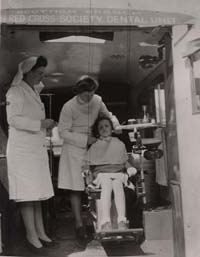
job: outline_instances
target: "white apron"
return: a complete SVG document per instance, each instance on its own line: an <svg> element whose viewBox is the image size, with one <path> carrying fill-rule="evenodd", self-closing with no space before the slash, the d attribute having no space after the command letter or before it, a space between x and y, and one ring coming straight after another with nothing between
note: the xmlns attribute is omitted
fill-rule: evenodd
<svg viewBox="0 0 200 257"><path fill-rule="evenodd" d="M7 96L7 116L9 127L9 133L7 149L8 181L9 179L9 198L18 201L32 201L48 199L54 195L49 168L49 164L46 146L45 130L40 130L41 120L45 118L45 112L43 103L41 102L39 94L31 89L23 80L20 85L11 87L8 91Z"/></svg>
<svg viewBox="0 0 200 257"><path fill-rule="evenodd" d="M84 181L81 173L82 171L83 159L85 155L87 143L88 135L90 132L93 125L99 114L103 114L112 118L112 114L108 111L105 105L102 101L100 96L94 95L92 99L89 104L79 104L77 100L77 96L68 101L63 107L60 116L58 128L59 129L60 137L64 139L61 156L60 158L58 180L58 187L64 189L83 191L84 189Z"/></svg>

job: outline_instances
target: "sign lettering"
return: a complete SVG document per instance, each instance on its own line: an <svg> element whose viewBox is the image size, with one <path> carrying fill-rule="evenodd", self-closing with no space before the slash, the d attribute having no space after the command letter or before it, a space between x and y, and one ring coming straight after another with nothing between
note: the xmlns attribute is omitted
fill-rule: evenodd
<svg viewBox="0 0 200 257"><path fill-rule="evenodd" d="M66 9L62 8L48 9L41 9L10 9L2 10L2 22L9 24L44 25L97 25L124 26L128 25L137 26L147 26L170 25L183 24L188 22L193 19L193 17L185 14L169 13L148 11L144 11L124 9L105 9L95 8L91 9L83 8L70 8Z"/></svg>

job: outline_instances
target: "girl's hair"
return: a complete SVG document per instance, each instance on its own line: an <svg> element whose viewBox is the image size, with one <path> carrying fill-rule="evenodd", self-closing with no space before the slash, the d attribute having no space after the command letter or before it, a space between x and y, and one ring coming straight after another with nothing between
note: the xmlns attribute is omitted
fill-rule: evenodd
<svg viewBox="0 0 200 257"><path fill-rule="evenodd" d="M100 116L102 117L98 117L95 122L92 130L93 135L97 138L101 137L100 136L98 129L98 127L99 123L103 120L105 120L109 121L112 131L114 129L113 126L113 124L110 118L106 116Z"/></svg>
<svg viewBox="0 0 200 257"><path fill-rule="evenodd" d="M87 75L84 75L80 77L73 88L73 92L76 94L79 94L86 91L90 92L92 91L96 91L98 89L99 85L98 81L92 77Z"/></svg>
<svg viewBox="0 0 200 257"><path fill-rule="evenodd" d="M36 64L32 67L31 71L35 70L40 67L46 67L48 63L47 59L45 59L47 58L43 56L39 56L37 59Z"/></svg>

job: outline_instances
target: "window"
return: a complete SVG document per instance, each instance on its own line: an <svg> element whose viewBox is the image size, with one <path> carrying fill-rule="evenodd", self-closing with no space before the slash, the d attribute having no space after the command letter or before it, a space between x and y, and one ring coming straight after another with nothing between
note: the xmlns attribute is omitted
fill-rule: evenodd
<svg viewBox="0 0 200 257"><path fill-rule="evenodd" d="M192 105L192 110L194 114L196 113L200 113L200 50L195 53L194 53L189 57L190 61L191 75L191 87Z"/></svg>
<svg viewBox="0 0 200 257"><path fill-rule="evenodd" d="M200 113L200 38L197 38L193 40L188 42L187 46L186 51L183 56L188 58L190 71L191 77L191 94L192 108L192 112L193 114L198 113Z"/></svg>

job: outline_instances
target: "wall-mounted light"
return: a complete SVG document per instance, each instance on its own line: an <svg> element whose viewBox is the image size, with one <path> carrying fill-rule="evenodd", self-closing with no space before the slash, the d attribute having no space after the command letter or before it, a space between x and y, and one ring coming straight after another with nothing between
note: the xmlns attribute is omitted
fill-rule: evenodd
<svg viewBox="0 0 200 257"><path fill-rule="evenodd" d="M47 76L52 77L60 77L64 75L64 73L60 72L56 72L48 74L47 75Z"/></svg>
<svg viewBox="0 0 200 257"><path fill-rule="evenodd" d="M164 45L162 44L151 43L145 42L139 42L138 46L139 45L141 47L154 47L158 48Z"/></svg>

